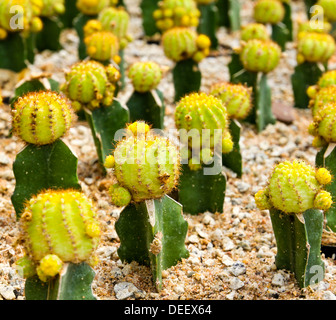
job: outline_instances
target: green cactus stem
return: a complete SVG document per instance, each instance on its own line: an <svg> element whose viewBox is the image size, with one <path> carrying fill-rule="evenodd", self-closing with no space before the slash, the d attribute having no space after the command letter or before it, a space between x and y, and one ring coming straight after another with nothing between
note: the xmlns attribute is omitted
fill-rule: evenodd
<svg viewBox="0 0 336 320"><path fill-rule="evenodd" d="M217 33L218 25L218 9L215 1L213 1L207 4L198 4L198 8L201 14L199 24L197 28L198 33L207 35L209 38L211 42L211 48L213 49L217 49L218 45Z"/></svg>
<svg viewBox="0 0 336 320"><path fill-rule="evenodd" d="M202 75L199 69L198 63L191 59L186 59L188 60L183 60L176 63L173 69L173 80L175 92L174 99L175 102L180 100L184 96L189 93L198 92L200 88Z"/></svg>
<svg viewBox="0 0 336 320"><path fill-rule="evenodd" d="M59 17L64 26L64 28L73 28L73 22L75 18L79 13L79 11L76 6L76 4L77 0L66 0L65 3L65 12Z"/></svg>
<svg viewBox="0 0 336 320"><path fill-rule="evenodd" d="M97 17L97 15L91 16L86 15L80 12L79 12L77 16L74 18L73 23L74 29L76 30L79 40L78 48L78 52L79 60L84 60L87 56L86 45L84 41L84 27L89 20L98 18Z"/></svg>
<svg viewBox="0 0 336 320"><path fill-rule="evenodd" d="M312 209L307 210L301 214L289 215L276 209L271 209L270 214L274 233L277 245L277 253L275 261L277 269L285 269L293 272L300 287L303 288L321 281L324 279L324 263L321 258L321 243L323 223L323 214L320 210Z"/></svg>
<svg viewBox="0 0 336 320"><path fill-rule="evenodd" d="M187 221L183 218L181 205L165 194L162 199L148 200L138 203L130 204L123 209L118 220L115 225L116 230L120 240L120 246L118 250L118 254L121 260L128 262L136 261L141 264L150 266L152 271L153 280L158 291L162 290L162 271L167 269L177 264L180 260L189 256L189 253L185 246L185 238L187 233L188 227Z"/></svg>
<svg viewBox="0 0 336 320"><path fill-rule="evenodd" d="M42 17L43 26L43 30L36 35L36 47L39 52L41 52L44 50L58 51L62 49L62 46L60 42L60 37L61 33L64 28L63 22L58 17L54 16L52 17Z"/></svg>
<svg viewBox="0 0 336 320"><path fill-rule="evenodd" d="M142 24L144 32L146 36L151 37L160 32L156 25L156 21L153 16L153 12L158 9L158 4L160 0L142 0L140 6L142 14Z"/></svg>
<svg viewBox="0 0 336 320"><path fill-rule="evenodd" d="M40 146L32 144L27 145L16 157L13 166L14 175L16 182L15 188L11 200L16 212L18 218L21 216L25 202L34 195L45 189L64 189L71 188L79 190L80 186L78 181L77 170L77 158L66 145L62 140L58 140L51 144Z"/></svg>
<svg viewBox="0 0 336 320"><path fill-rule="evenodd" d="M217 5L219 14L219 23L218 21L219 26L223 26L225 27L230 31L236 31L240 29L241 23L240 13L241 7L240 2L235 0L220 0L222 1L217 1Z"/></svg>
<svg viewBox="0 0 336 320"><path fill-rule="evenodd" d="M322 64L318 63L305 61L303 64L299 64L295 67L294 72L291 77L291 81L294 97L294 107L296 108L305 109L309 107L310 98L307 93L307 89L311 86L316 84L321 76L326 70Z"/></svg>
<svg viewBox="0 0 336 320"><path fill-rule="evenodd" d="M24 289L26 300L98 300L93 294L91 285L96 273L87 263L83 262L78 264L68 263L64 266L64 270L61 275L58 275L54 278L48 281L48 283L42 282L37 275L31 277L26 280Z"/></svg>

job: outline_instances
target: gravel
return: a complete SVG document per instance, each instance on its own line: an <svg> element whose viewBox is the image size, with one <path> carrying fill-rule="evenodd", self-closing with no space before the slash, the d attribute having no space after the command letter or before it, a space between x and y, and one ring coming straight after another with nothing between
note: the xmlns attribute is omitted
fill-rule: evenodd
<svg viewBox="0 0 336 320"><path fill-rule="evenodd" d="M73 149L78 158L78 176L84 193L93 199L96 204L103 234L98 251L100 262L95 268L96 275L93 284L93 292L100 300L144 299L148 300L189 299L215 299L232 300L236 299L263 300L335 300L336 280L335 260L321 256L326 264L325 279L317 287L299 288L293 274L275 267L276 245L268 212L256 209L253 196L257 191L265 186L275 164L282 160L300 158L314 165L316 150L311 146L312 138L306 132L311 119L310 110L293 110L293 123L286 124L279 121L258 134L253 126L243 122L241 144L244 173L240 180L231 170L225 169L228 178L224 213L203 213L196 216L184 214L184 218L188 221L188 233L185 244L191 255L163 272L163 289L158 293L153 283L150 269L135 262L128 264L121 261L116 253L120 243L114 227L121 211L110 204L107 189L111 178L103 176L98 164L93 141L89 127L85 122L77 122L63 141ZM10 136L10 108L7 103L0 107L0 295L0 299L11 300L24 300L24 280L15 270L15 260L22 255L22 249L17 241L18 231L15 214L10 198L15 186L12 164L16 155L24 147L16 137ZM76 49L79 40L73 31L66 31L62 36L63 50L57 53L44 52L37 56L35 64L24 74L16 75L9 72L0 72L0 83L3 95L9 97L20 77L43 72L50 72L55 80L63 81L65 69L78 60ZM139 60L153 60L169 68L174 64L164 56L160 45L146 43L143 38L138 0L128 0L131 17L130 32L135 40L125 49L126 65ZM207 93L211 84L229 79L227 65L230 60L229 47L237 44L237 33L229 34L224 29L220 29L218 35L221 46L216 56L205 59L199 64L203 75L201 89ZM289 80L295 63L295 46L291 42L282 58L279 67L269 74L273 100L290 107L294 103ZM173 113L174 113L172 78L169 70L159 86L164 94L167 108L165 121L166 129L174 127ZM243 1L242 17L244 22L251 21L252 1ZM303 1L293 2L295 19L302 17ZM126 78L126 87L117 97L124 103L132 89Z"/></svg>

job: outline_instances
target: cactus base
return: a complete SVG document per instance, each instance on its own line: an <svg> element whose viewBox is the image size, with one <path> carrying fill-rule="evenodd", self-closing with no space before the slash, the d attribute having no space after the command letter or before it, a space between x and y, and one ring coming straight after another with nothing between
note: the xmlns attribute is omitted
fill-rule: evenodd
<svg viewBox="0 0 336 320"><path fill-rule="evenodd" d="M198 26L197 31L199 34L204 34L208 36L210 38L211 42L211 48L215 50L218 46L218 40L216 34L218 26L218 9L215 3L216 2L213 2L207 5L198 5L198 9L199 9L201 13L200 22Z"/></svg>
<svg viewBox="0 0 336 320"><path fill-rule="evenodd" d="M121 260L129 263L135 261L143 265L151 266L152 275L154 283L158 291L162 289L162 271L176 264L183 258L187 258L189 253L184 244L188 226L182 215L182 206L170 197L165 195L160 199L154 200L150 200L126 206L121 213L119 218L115 225L116 230L120 240L120 246L118 250L118 254Z"/></svg>
<svg viewBox="0 0 336 320"><path fill-rule="evenodd" d="M39 52L44 50L59 51L62 47L60 40L60 36L64 26L60 19L53 17L49 18L45 16L42 20L43 24L43 30L36 35L36 47Z"/></svg>
<svg viewBox="0 0 336 320"><path fill-rule="evenodd" d="M149 37L153 36L157 33L160 33L160 31L156 26L156 22L154 18L153 17L153 12L158 8L158 4L159 0L142 0L140 6L142 13L142 25L145 35Z"/></svg>
<svg viewBox="0 0 336 320"><path fill-rule="evenodd" d="M67 263L62 271L62 274L55 277L47 282L43 282L36 276L27 279L25 285L25 294L26 300L97 300L92 291L91 284L95 275L95 273L89 265L85 263L76 264L72 263Z"/></svg>
<svg viewBox="0 0 336 320"><path fill-rule="evenodd" d="M270 214L274 233L277 245L277 253L275 263L278 269L285 269L294 273L298 283L301 288L320 282L324 279L324 263L321 258L321 252L320 254L323 223L323 213L315 209L310 209L299 215L295 214L293 215L287 214L275 209L271 209Z"/></svg>
<svg viewBox="0 0 336 320"><path fill-rule="evenodd" d="M236 31L240 29L241 22L240 15L240 2L235 0L220 0L222 1L217 1L217 5L219 14L219 25L222 26L226 27L228 30L232 31Z"/></svg>

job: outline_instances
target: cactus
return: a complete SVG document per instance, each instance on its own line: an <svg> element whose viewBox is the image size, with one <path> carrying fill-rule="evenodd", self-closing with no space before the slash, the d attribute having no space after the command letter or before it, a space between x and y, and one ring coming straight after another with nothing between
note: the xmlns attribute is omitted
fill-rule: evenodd
<svg viewBox="0 0 336 320"><path fill-rule="evenodd" d="M183 165L178 194L179 201L183 206L185 212L192 214L198 214L206 211L215 212L222 212L225 194L226 184L226 178L222 171L222 161L220 157L222 153L230 153L233 149L233 143L231 135L228 129L229 123L226 109L221 100L213 96L202 93L194 93L186 96L179 101L176 107L175 114L175 124L179 132L179 137L182 148L181 153L182 153Z"/></svg>
<svg viewBox="0 0 336 320"><path fill-rule="evenodd" d="M36 47L38 51L49 50L53 51L57 51L61 49L60 38L61 33L64 28L64 24L59 17L65 13L65 5L64 0L59 0L55 1L49 0L43 0L43 5L41 13L41 18L43 25L43 30L36 35Z"/></svg>
<svg viewBox="0 0 336 320"><path fill-rule="evenodd" d="M240 84L234 84L222 82L213 84L210 90L210 94L220 99L226 108L230 120L229 130L231 133L234 144L233 149L230 153L224 154L222 156L222 163L225 167L229 168L240 177L242 176L242 157L239 144L241 127L239 122L245 119L249 114L252 108L252 89Z"/></svg>
<svg viewBox="0 0 336 320"><path fill-rule="evenodd" d="M198 27L199 21L200 13L194 0L164 0L158 3L158 8L153 12L153 16L156 21L156 25L159 30L163 32L175 27Z"/></svg>
<svg viewBox="0 0 336 320"><path fill-rule="evenodd" d="M329 172L324 168L315 168L305 163L294 160L293 162L286 161L277 165L274 169L267 186L255 194L255 199L257 207L261 210L269 210L275 237L277 244L277 253L275 262L278 269L286 269L294 273L299 286L302 288L322 280L324 276L324 264L321 258L321 243L323 224L323 211L327 211L333 202L330 193L324 190L324 186L330 182L331 176ZM316 271L320 272L318 277L316 277Z"/></svg>
<svg viewBox="0 0 336 320"><path fill-rule="evenodd" d="M307 89L316 83L323 73L327 71L328 65L328 61L334 53L336 48L335 41L329 34L313 32L302 32L298 35L297 54L297 58L298 64L295 68L291 79L294 95L295 107L300 108L307 108L309 103L309 97L307 93Z"/></svg>
<svg viewBox="0 0 336 320"><path fill-rule="evenodd" d="M326 20L330 22L336 22L336 2L332 0L318 0L316 4L322 7L325 17Z"/></svg>
<svg viewBox="0 0 336 320"><path fill-rule="evenodd" d="M154 11L158 9L158 4L160 0L141 0L140 9L141 7L142 21L142 25L144 32L147 37L151 37L155 35L160 33L160 31L156 25L156 20L155 20L153 15Z"/></svg>
<svg viewBox="0 0 336 320"><path fill-rule="evenodd" d="M289 1L274 0L257 0L254 6L253 15L256 22L264 24L270 24L272 28L272 40L278 43L284 52L287 41L292 41L293 37L293 25L291 15L291 6Z"/></svg>
<svg viewBox="0 0 336 320"><path fill-rule="evenodd" d="M42 30L43 26L40 16L43 4L42 0L38 0L33 2L29 0L3 0L0 5L0 68L11 70L15 72L20 72L28 66L28 63L33 63L35 58L35 35ZM12 8L22 8L22 12L15 10ZM20 13L22 15L20 19L17 18Z"/></svg>
<svg viewBox="0 0 336 320"><path fill-rule="evenodd" d="M239 1L233 0L221 0L216 2L216 3L218 10L218 22L219 26L223 26L227 28L229 32L230 31L236 31L240 29L241 25L240 26L241 21L240 14L241 5Z"/></svg>
<svg viewBox="0 0 336 320"><path fill-rule="evenodd" d="M95 299L91 291L91 283L95 274L89 265L95 266L97 260L93 254L98 245L100 233L99 223L96 218L96 213L91 201L78 191L68 189L66 190L47 190L32 197L27 201L19 222L22 232L22 237L26 251L25 256L17 261L17 266L22 275L27 278L25 289L26 300L91 300Z"/></svg>
<svg viewBox="0 0 336 320"><path fill-rule="evenodd" d="M308 90L309 97L311 98L308 105L312 112L312 116L314 117L319 111L319 110L325 106L325 104L332 103L336 102L336 95L335 97L336 91L336 87L334 86L330 86L319 89L318 91L316 91L310 87L310 90Z"/></svg>
<svg viewBox="0 0 336 320"><path fill-rule="evenodd" d="M60 138L65 135L71 124L74 119L74 115L69 100L55 92L42 92L29 92L16 100L13 104L12 108L13 120L13 134L17 135L26 145L22 151L17 155L13 164L13 168L16 184L14 192L11 199L18 218L22 213L24 204L27 199L43 190L51 188L70 188L79 189L77 173L77 159L70 150Z"/></svg>
<svg viewBox="0 0 336 320"><path fill-rule="evenodd" d="M242 26L241 30L240 37L241 40L246 42L249 40L254 39L265 40L269 40L270 38L267 28L264 24L258 23L250 23L243 26Z"/></svg>
<svg viewBox="0 0 336 320"><path fill-rule="evenodd" d="M113 168L113 174L118 182L109 188L112 204L119 206L125 206L115 226L120 239L120 246L118 250L118 254L121 260L129 262L134 260L141 264L150 265L152 270L153 280L158 291L162 289L162 271L176 264L179 260L188 256L184 243L187 231L187 224L182 215L182 206L167 195L175 189L180 173L180 162L178 150L167 138L156 136L145 122L137 121L128 125L126 129L126 137L118 143L112 154L106 158L105 166L109 169Z"/></svg>
<svg viewBox="0 0 336 320"><path fill-rule="evenodd" d="M243 43L241 48L235 49L235 53L232 55L232 59L229 65L230 79L230 83L238 83L245 84L253 89L253 107L252 111L246 120L257 125L258 132L262 131L267 125L275 123L275 119L272 113L272 108L271 90L268 85L267 74L276 68L280 60L281 54L281 50L278 44L271 40L250 39L245 43Z"/></svg>
<svg viewBox="0 0 336 320"><path fill-rule="evenodd" d="M85 15L91 16L95 16L105 8L109 6L110 2L109 0L77 0L76 5L79 11Z"/></svg>
<svg viewBox="0 0 336 320"><path fill-rule="evenodd" d="M149 61L150 62L137 62L131 65L129 69L128 75L134 88L134 91L129 98L126 104L130 112L130 121L133 122L138 120L142 120L148 123L154 128L163 129L164 123L165 106L162 92L157 87L162 79L162 72L161 68L157 63Z"/></svg>
<svg viewBox="0 0 336 320"><path fill-rule="evenodd" d="M71 99L76 110L82 109L85 117L90 126L101 166L105 174L105 169L103 165L105 158L114 148L115 136L116 132L124 127L129 120L129 112L126 106L122 105L119 100L114 97L120 74L117 68L112 65L104 66L98 62L94 61L84 61L74 64L71 69L65 76L66 82L61 86L66 95Z"/></svg>
<svg viewBox="0 0 336 320"><path fill-rule="evenodd" d="M162 37L162 43L165 55L168 58L175 62L175 65L173 69L173 79L175 92L174 101L179 101L180 98L189 93L198 91L201 84L201 73L198 67L198 63L206 57L209 53L209 49L211 45L210 39L205 35L201 34L199 35L194 31L188 28L176 27L165 32Z"/></svg>
<svg viewBox="0 0 336 320"><path fill-rule="evenodd" d="M218 45L217 33L219 16L218 9L216 4L216 0L196 0L197 5L200 12L199 24L197 28L198 33L207 35L211 42L211 49L217 49Z"/></svg>

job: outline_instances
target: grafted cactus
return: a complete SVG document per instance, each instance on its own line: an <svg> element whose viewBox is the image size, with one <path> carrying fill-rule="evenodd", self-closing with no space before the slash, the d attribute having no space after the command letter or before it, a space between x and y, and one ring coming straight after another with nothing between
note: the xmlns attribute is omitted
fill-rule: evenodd
<svg viewBox="0 0 336 320"><path fill-rule="evenodd" d="M167 138L155 135L145 122L138 121L128 125L126 129L127 136L118 143L113 153L106 158L105 164L107 168L113 168L113 174L117 182L109 188L112 204L119 206L125 206L115 227L121 242L118 251L120 259L129 262L136 261L141 264L150 265L152 270L153 279L158 290L162 289L162 271L174 265L182 258L186 258L189 254L184 245L187 228L187 224L182 215L182 206L167 195L177 186L180 173L180 161L178 149Z"/></svg>
<svg viewBox="0 0 336 320"><path fill-rule="evenodd" d="M112 103L120 77L120 73L118 69L112 65L105 66L96 61L88 60L75 63L65 75L65 83L63 83L61 89L69 98L72 102L72 106L76 112L85 107L91 110L99 107L101 105L108 106Z"/></svg>
<svg viewBox="0 0 336 320"><path fill-rule="evenodd" d="M209 49L211 45L211 41L206 35L200 34L201 35L189 28L180 27L176 27L166 31L162 37L162 43L164 52L167 57L175 62L175 65L173 71L173 78L175 93L174 101L177 101L185 95L192 92L196 92L199 90L201 82L201 74L198 67L198 63L200 62L209 55Z"/></svg>
<svg viewBox="0 0 336 320"><path fill-rule="evenodd" d="M269 124L275 123L275 119L272 113L272 108L271 90L268 85L267 74L275 69L279 64L281 57L281 50L278 44L271 40L250 39L239 48L235 49L235 54L233 54L229 67L231 83L238 83L245 84L253 89L253 109L249 116L246 120L257 125L257 128L259 132L263 130Z"/></svg>
<svg viewBox="0 0 336 320"><path fill-rule="evenodd" d="M20 217L25 203L31 196L35 195L43 190L51 188L70 188L79 189L77 174L77 159L61 139L66 134L75 118L69 100L56 92L42 91L29 93L19 98L13 105L12 110L13 118L12 125L14 134L24 141L26 145L22 151L17 155L13 165L13 169L16 182L15 189L11 199L18 217Z"/></svg>
<svg viewBox="0 0 336 320"><path fill-rule="evenodd" d="M272 0L257 0L254 5L253 14L254 19L257 23L261 23L267 25L271 25L272 31L272 40L278 43L282 50L284 51L286 47L286 43L293 40L293 30L292 11L290 1Z"/></svg>
<svg viewBox="0 0 336 320"><path fill-rule="evenodd" d="M43 0L3 0L0 4L0 68L11 70L15 72L20 72L28 66L28 62L33 64L35 57L35 51L36 47L34 41L35 34L39 33L43 27L43 23L40 16L43 5Z"/></svg>
<svg viewBox="0 0 336 320"><path fill-rule="evenodd" d="M129 120L129 112L126 106L122 105L115 97L120 76L119 70L112 64L105 66L98 62L89 60L80 62L73 65L70 70L65 76L65 83L60 87L73 102L73 106L76 111L81 110L89 124L91 129L101 166L104 172L105 170L103 165L105 157L114 149L114 137L116 132L124 127Z"/></svg>
<svg viewBox="0 0 336 320"><path fill-rule="evenodd" d="M131 95L126 103L130 111L130 120L133 122L138 120L142 120L153 126L153 128L158 128L163 129L164 125L164 120L165 108L163 94L157 87L161 80L163 73L161 66L154 62L149 61L147 62L137 62L131 65L128 71L128 75L134 88L134 91Z"/></svg>
<svg viewBox="0 0 336 320"><path fill-rule="evenodd" d="M79 191L71 190L47 190L34 196L27 202L19 222L22 232L26 255L16 263L23 276L27 278L25 289L26 299L30 300L59 299L63 300L70 299L95 299L91 291L91 283L94 273L89 266L97 263L94 252L98 245L100 234L100 229L93 203ZM75 278L77 273L83 280L70 282L65 279L70 275ZM86 272L82 272L84 265L88 266ZM87 275L90 279L83 279Z"/></svg>
<svg viewBox="0 0 336 320"><path fill-rule="evenodd" d="M208 210L211 212L222 212L225 194L226 184L226 178L222 171L222 164L221 155L232 152L233 147L233 143L231 135L228 129L229 123L226 109L221 100L213 96L202 93L194 93L186 96L179 101L176 107L175 114L175 124L179 132L179 137L182 148L181 150L183 167L179 188L179 200L183 206L185 211L191 214L198 214Z"/></svg>
<svg viewBox="0 0 336 320"><path fill-rule="evenodd" d="M331 182L331 176L328 170L324 168L315 168L305 163L294 160L293 162L286 161L277 165L274 169L267 186L255 194L255 200L257 205L260 210L269 210L272 222L273 229L277 244L277 253L275 261L277 268L284 269L294 272L295 276L300 287L304 287L323 280L324 276L324 264L321 258L321 242L323 226L323 211L327 211L330 207L332 203L332 198L330 193L324 190L325 185ZM315 276L317 271L319 272L318 277Z"/></svg>
<svg viewBox="0 0 336 320"><path fill-rule="evenodd" d="M306 90L311 86L316 84L321 76L328 69L328 61L335 52L336 47L335 42L332 36L326 33L308 32L302 32L298 34L297 47L297 60L298 64L295 68L292 77L292 84L294 95L295 107L300 108L307 108L309 103L309 97Z"/></svg>

